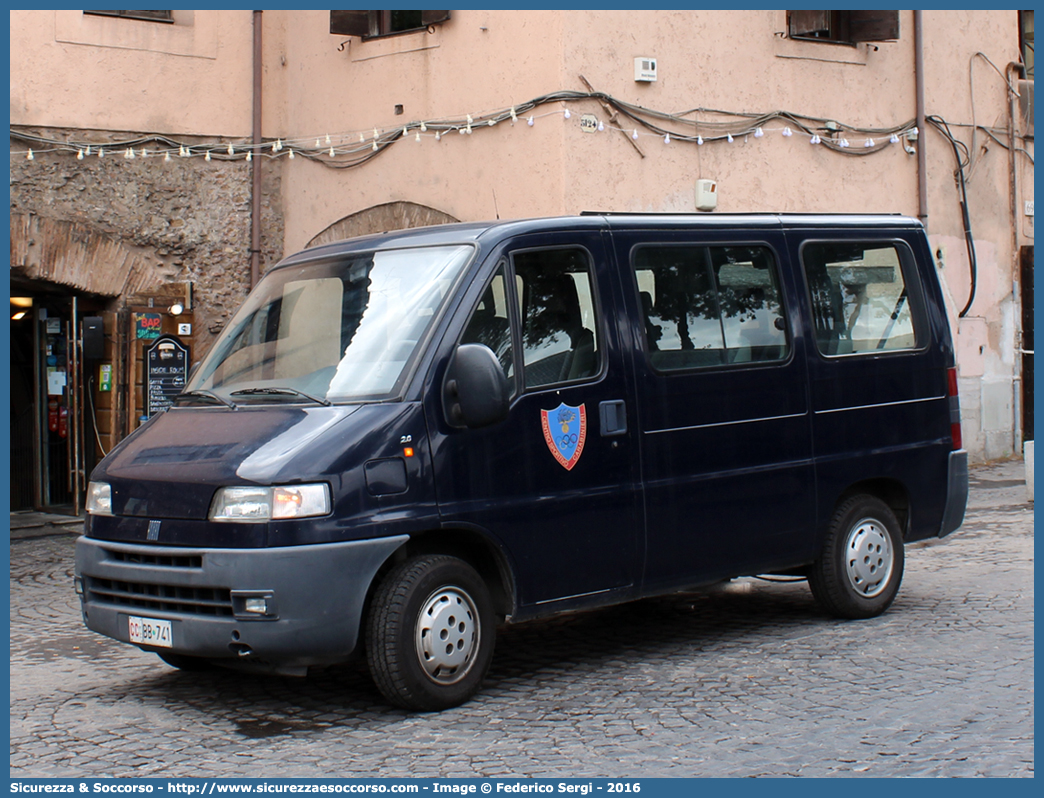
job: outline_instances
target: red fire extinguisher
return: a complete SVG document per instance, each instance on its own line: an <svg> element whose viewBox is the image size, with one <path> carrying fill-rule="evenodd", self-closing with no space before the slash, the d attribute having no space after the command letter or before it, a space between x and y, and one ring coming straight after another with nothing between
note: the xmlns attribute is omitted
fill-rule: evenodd
<svg viewBox="0 0 1044 798"><path fill-rule="evenodd" d="M66 438L68 431L68 407L62 406L59 410L58 429L58 433L61 438Z"/></svg>
<svg viewBox="0 0 1044 798"><path fill-rule="evenodd" d="M48 428L50 432L57 432L59 424L59 415L58 410L59 404L57 399L51 398L48 402Z"/></svg>

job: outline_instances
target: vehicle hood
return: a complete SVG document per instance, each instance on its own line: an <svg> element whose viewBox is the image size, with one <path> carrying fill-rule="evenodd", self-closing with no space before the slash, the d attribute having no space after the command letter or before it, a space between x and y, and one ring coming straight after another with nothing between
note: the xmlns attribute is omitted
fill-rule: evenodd
<svg viewBox="0 0 1044 798"><path fill-rule="evenodd" d="M256 407L242 406L234 410L226 408L173 408L155 417L129 437L97 466L91 479L112 484L114 513L119 516L147 516L153 518L206 519L216 488L227 485L274 484L313 481L337 469L337 461L365 431L351 422L361 406L306 407L265 405ZM368 426L376 419L366 413Z"/></svg>

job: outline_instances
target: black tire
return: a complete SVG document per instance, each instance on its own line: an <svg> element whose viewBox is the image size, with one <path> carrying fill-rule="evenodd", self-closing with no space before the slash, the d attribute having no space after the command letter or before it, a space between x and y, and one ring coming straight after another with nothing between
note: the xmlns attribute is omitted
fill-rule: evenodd
<svg viewBox="0 0 1044 798"><path fill-rule="evenodd" d="M858 495L843 502L835 512L820 557L813 565L809 573L809 585L816 600L828 612L841 618L860 619L879 615L891 605L899 589L904 569L904 549L899 523L890 507L874 496Z"/></svg>
<svg viewBox="0 0 1044 798"><path fill-rule="evenodd" d="M177 669L188 672L200 672L212 670L216 667L208 660L202 658L169 652L156 652L158 657L167 664Z"/></svg>
<svg viewBox="0 0 1044 798"><path fill-rule="evenodd" d="M495 632L495 617L487 586L475 570L461 559L443 555L429 555L411 559L393 568L382 581L373 598L366 625L366 647L369 669L378 688L388 701L397 706L417 711L437 711L462 704L477 692L492 660Z"/></svg>

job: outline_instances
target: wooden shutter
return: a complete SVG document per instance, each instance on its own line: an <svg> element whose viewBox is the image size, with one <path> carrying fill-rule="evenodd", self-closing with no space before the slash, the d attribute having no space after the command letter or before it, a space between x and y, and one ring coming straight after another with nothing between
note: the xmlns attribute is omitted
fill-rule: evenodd
<svg viewBox="0 0 1044 798"><path fill-rule="evenodd" d="M448 20L450 16L450 10L422 10L422 22L424 26L434 25Z"/></svg>
<svg viewBox="0 0 1044 798"><path fill-rule="evenodd" d="M856 42L890 41L899 39L899 10L862 10L860 11L849 11L849 41Z"/></svg>
<svg viewBox="0 0 1044 798"><path fill-rule="evenodd" d="M793 10L788 12L789 16L789 31L791 36L798 37L806 37L827 32L830 28L830 10Z"/></svg>
<svg viewBox="0 0 1044 798"><path fill-rule="evenodd" d="M330 33L338 35L363 36L370 36L370 12L365 10L360 11L354 10L330 10Z"/></svg>

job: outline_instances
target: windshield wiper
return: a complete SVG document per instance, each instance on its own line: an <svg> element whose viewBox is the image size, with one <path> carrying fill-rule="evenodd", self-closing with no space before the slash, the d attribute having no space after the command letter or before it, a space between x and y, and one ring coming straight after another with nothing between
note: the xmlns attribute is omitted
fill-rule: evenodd
<svg viewBox="0 0 1044 798"><path fill-rule="evenodd" d="M191 391L185 391L175 396L174 401L183 397L190 398L197 398L210 399L226 406L231 409L237 409L237 405L213 392L206 390L195 390Z"/></svg>
<svg viewBox="0 0 1044 798"><path fill-rule="evenodd" d="M290 395L302 397L318 404L329 407L333 404L324 398L320 398L293 388L287 387L257 387L233 391L230 395L235 396L253 395L256 396Z"/></svg>

